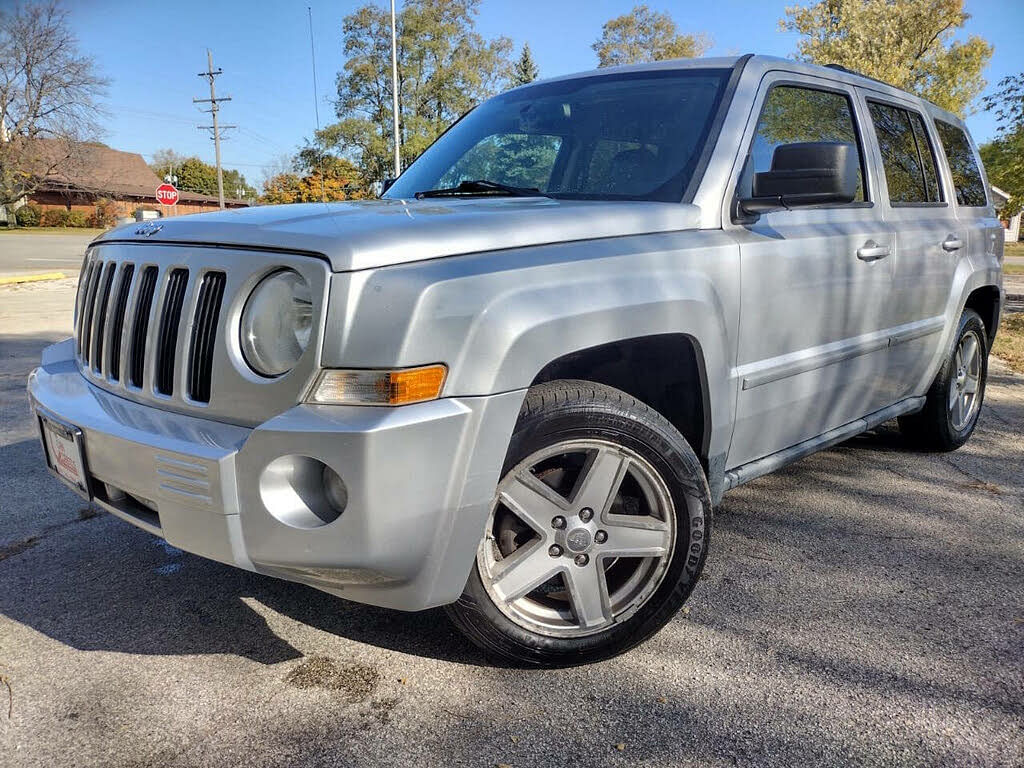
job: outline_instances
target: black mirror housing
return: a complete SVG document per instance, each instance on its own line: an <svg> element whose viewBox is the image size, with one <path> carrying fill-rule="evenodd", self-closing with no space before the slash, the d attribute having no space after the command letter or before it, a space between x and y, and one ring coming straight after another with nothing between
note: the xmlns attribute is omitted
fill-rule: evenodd
<svg viewBox="0 0 1024 768"><path fill-rule="evenodd" d="M754 214L780 209L817 205L850 203L855 199L857 191L859 163L858 149L853 144L837 142L807 142L781 145L774 150L771 171L753 174L752 197L740 201L740 206L745 213Z"/></svg>

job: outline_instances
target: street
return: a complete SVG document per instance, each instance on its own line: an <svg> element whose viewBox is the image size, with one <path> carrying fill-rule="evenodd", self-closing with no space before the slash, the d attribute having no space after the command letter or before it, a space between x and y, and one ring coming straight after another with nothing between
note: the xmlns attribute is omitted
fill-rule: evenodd
<svg viewBox="0 0 1024 768"><path fill-rule="evenodd" d="M83 234L71 230L66 234L24 234L0 233L0 276L10 276L59 271L70 277L78 275L87 245L96 236L93 231Z"/></svg>
<svg viewBox="0 0 1024 768"><path fill-rule="evenodd" d="M1024 381L993 362L979 428L969 445L950 455L925 455L906 450L892 424L728 493L717 512L707 569L687 607L654 639L622 657L586 668L527 672L492 667L450 627L441 611L406 614L354 604L310 589L196 558L85 504L48 475L27 406L24 381L44 345L69 334L74 280L0 288L0 674L11 690L0 684L0 762L5 766L514 766L859 766L927 765L1016 766L1024 765L1024 604ZM14 269L13 236L2 236L0 273ZM56 238L69 252L58 268L71 272L73 238Z"/></svg>

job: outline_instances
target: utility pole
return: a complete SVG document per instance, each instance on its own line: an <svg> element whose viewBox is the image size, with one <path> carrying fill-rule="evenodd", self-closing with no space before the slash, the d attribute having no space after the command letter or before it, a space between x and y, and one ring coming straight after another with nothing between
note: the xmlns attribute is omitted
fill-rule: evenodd
<svg viewBox="0 0 1024 768"><path fill-rule="evenodd" d="M210 94L210 99L202 99L194 98L192 103L210 103L211 109L202 111L212 114L212 126L199 126L200 129L211 130L214 143L217 174L219 205L221 209L225 208L220 147L220 130L238 127L234 125L220 126L218 122L219 103L232 100L230 97L216 97L215 90L215 78L222 73L222 69L213 70L212 53L208 48L208 68L206 72L199 73L198 76L207 78L209 82Z"/></svg>
<svg viewBox="0 0 1024 768"><path fill-rule="evenodd" d="M400 143L399 130L399 104L398 81L397 56L396 15L395 0L391 0L392 73L393 89L393 122L394 144L394 173L396 179L401 173Z"/></svg>

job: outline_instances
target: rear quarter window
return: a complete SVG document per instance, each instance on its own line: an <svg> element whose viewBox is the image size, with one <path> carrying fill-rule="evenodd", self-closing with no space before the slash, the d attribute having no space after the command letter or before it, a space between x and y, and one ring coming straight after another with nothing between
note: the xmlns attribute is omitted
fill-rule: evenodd
<svg viewBox="0 0 1024 768"><path fill-rule="evenodd" d="M948 161L956 194L957 202L960 206L975 207L986 207L988 202L979 166L966 134L961 128L937 119L935 124L938 135Z"/></svg>

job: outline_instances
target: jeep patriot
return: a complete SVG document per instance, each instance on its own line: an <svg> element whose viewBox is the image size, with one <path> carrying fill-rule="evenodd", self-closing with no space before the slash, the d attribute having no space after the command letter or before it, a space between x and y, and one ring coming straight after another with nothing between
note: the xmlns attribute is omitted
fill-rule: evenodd
<svg viewBox="0 0 1024 768"><path fill-rule="evenodd" d="M505 663L558 666L605 659L643 642L672 618L696 585L712 541L712 508L727 490L895 418L909 442L928 451L952 451L970 439L984 398L987 358L1001 316L1003 237L975 145L960 118L907 93L849 71L757 55L631 65L540 81L495 96L459 119L376 200L251 208L127 225L101 235L88 247L77 293L74 337L47 348L28 385L48 464L55 474L101 508L189 552L368 603L409 611L444 605L461 632Z"/></svg>

